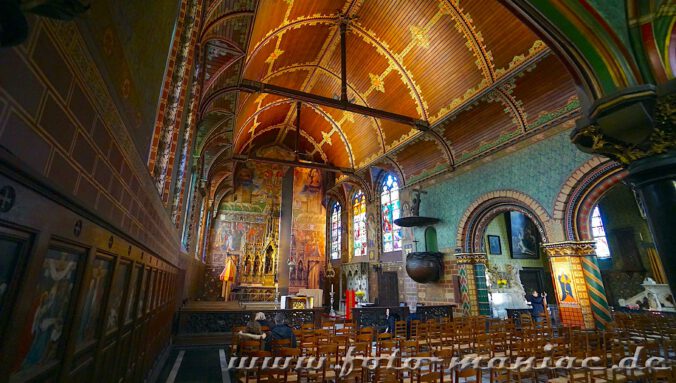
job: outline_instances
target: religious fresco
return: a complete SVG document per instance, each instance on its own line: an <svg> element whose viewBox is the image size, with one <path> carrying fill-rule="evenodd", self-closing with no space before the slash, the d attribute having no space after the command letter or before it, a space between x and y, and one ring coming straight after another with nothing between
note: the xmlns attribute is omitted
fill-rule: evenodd
<svg viewBox="0 0 676 383"><path fill-rule="evenodd" d="M109 284L111 276L112 264L110 260L98 258L94 260L89 282L87 284L85 302L81 312L81 316L78 331L78 345L94 339L96 335L96 329L102 309L102 303L105 291Z"/></svg>
<svg viewBox="0 0 676 383"><path fill-rule="evenodd" d="M326 215L324 206L322 205L323 183L321 172L315 169L295 168L294 173L292 232L290 263L294 266L290 267L290 284L289 289L290 293L296 292L301 288L318 289L323 287L325 260L324 254L325 250L325 237Z"/></svg>
<svg viewBox="0 0 676 383"><path fill-rule="evenodd" d="M33 318L27 322L20 339L19 346L16 352L14 371L20 373L45 364L56 359L61 351L61 343L65 322L74 300L72 292L77 275L78 264L83 254L57 249L50 249L47 253L44 260L34 299L31 303L31 310L28 318Z"/></svg>
<svg viewBox="0 0 676 383"><path fill-rule="evenodd" d="M228 293L233 287L253 285L273 286L276 270L276 259L277 239L279 228L279 208L281 204L281 184L283 172L282 166L256 163L238 165L234 171L234 191L222 200L211 232L207 260L207 276L204 280L203 294L205 299L229 299ZM232 281L227 289L223 289L223 283L220 277L224 270L228 256L234 263Z"/></svg>

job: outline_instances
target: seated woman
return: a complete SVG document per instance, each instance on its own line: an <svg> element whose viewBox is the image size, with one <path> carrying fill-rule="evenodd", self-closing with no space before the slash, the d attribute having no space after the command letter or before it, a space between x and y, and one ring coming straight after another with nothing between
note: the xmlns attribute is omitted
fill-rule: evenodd
<svg viewBox="0 0 676 383"><path fill-rule="evenodd" d="M271 327L269 322L266 318L265 314L262 312L256 312L254 320L260 324L264 331L268 331Z"/></svg>
<svg viewBox="0 0 676 383"><path fill-rule="evenodd" d="M260 323L254 320L247 323L246 331L241 331L237 334L242 337L256 340L265 339L267 335L262 331Z"/></svg>

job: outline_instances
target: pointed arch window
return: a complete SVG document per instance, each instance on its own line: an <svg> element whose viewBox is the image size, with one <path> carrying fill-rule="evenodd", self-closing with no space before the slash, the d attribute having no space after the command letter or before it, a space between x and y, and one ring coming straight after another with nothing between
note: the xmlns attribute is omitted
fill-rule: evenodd
<svg viewBox="0 0 676 383"><path fill-rule="evenodd" d="M336 202L333 206L331 216L331 233L330 231L331 239L331 259L336 260L341 258L341 208L340 204Z"/></svg>
<svg viewBox="0 0 676 383"><path fill-rule="evenodd" d="M382 228L383 242L383 248L384 252L400 251L402 246L401 232L401 228L395 225L393 221L400 217L400 211L399 188L397 180L394 176L390 174L384 180L381 196Z"/></svg>
<svg viewBox="0 0 676 383"><path fill-rule="evenodd" d="M598 205L594 207L592 212L591 221L592 236L596 244L596 251L597 257L602 258L608 258L611 256L606 235L604 225Z"/></svg>
<svg viewBox="0 0 676 383"><path fill-rule="evenodd" d="M366 201L363 193L360 189L355 195L352 200L353 208L353 225L354 247L354 256L366 256L367 254L366 218Z"/></svg>

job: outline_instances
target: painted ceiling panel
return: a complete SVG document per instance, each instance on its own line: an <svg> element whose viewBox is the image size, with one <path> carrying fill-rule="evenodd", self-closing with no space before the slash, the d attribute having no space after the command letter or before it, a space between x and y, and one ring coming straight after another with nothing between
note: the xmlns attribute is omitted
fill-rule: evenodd
<svg viewBox="0 0 676 383"><path fill-rule="evenodd" d="M508 10L498 2L493 6L487 7L484 1L460 2L463 11L471 16L472 24L483 39L483 44L490 53L495 70L508 67L514 57L528 54L529 49L534 45L538 38L532 31Z"/></svg>
<svg viewBox="0 0 676 383"><path fill-rule="evenodd" d="M361 171L375 164L402 170L410 182L451 167L448 151L453 151L455 165L478 157L501 145L522 138L526 132L576 112L575 87L567 71L535 34L498 2L434 0L391 1L387 0L285 0L262 0L255 6L249 1L217 3L207 17L212 21L235 10L255 9L255 16L232 15L202 33L220 40L210 42L211 51L205 63L201 131L202 141L209 130L232 128L233 155L275 146L288 150L295 148L295 100L263 93L234 92L220 94L218 90L235 88L243 78L305 92L301 118L300 158ZM339 105L341 86L340 20L347 22L347 102L427 122L447 140L442 143L407 124L360 114L347 104ZM507 81L499 80L508 73L517 73L516 77ZM236 114L228 123L223 123L227 111ZM237 60L239 46L247 55ZM324 97L330 101L310 100L316 96Z"/></svg>
<svg viewBox="0 0 676 383"><path fill-rule="evenodd" d="M560 116L570 112L576 110L579 104L573 81L562 63L553 54L544 59L531 71L526 73L516 80L516 85L513 96L522 101L524 110L527 116L528 129L534 129Z"/></svg>
<svg viewBox="0 0 676 383"><path fill-rule="evenodd" d="M392 157L396 162L406 178L407 183L427 173L438 173L451 167L448 156L444 152L444 150L439 142L429 136L422 139L414 141L410 145L406 145L402 150L396 152Z"/></svg>
<svg viewBox="0 0 676 383"><path fill-rule="evenodd" d="M498 101L493 101L483 100L478 105L467 111L462 113L444 129L443 135L451 145L456 163L463 162L482 152L494 144L502 136L513 133L518 129L516 125L512 120L512 116L505 111L505 106Z"/></svg>

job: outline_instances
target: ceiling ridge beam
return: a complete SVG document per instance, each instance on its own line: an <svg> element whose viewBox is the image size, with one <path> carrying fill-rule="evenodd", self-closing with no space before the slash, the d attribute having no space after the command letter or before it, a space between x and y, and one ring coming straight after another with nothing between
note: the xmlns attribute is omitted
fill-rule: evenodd
<svg viewBox="0 0 676 383"><path fill-rule="evenodd" d="M297 90L251 80L244 79L239 86L240 90L256 93L265 93L277 95L301 101L320 105L340 110L347 111L367 116L384 119L411 126L416 129L422 131L428 131L430 124L426 121L391 112L356 104L346 101L339 100Z"/></svg>
<svg viewBox="0 0 676 383"><path fill-rule="evenodd" d="M260 157L255 155L232 155L232 160L239 162L245 162L249 161L267 163L283 165L296 167L317 169L331 172L347 174L348 175L353 175L354 173L353 169L339 167L327 164L309 161L289 160Z"/></svg>

